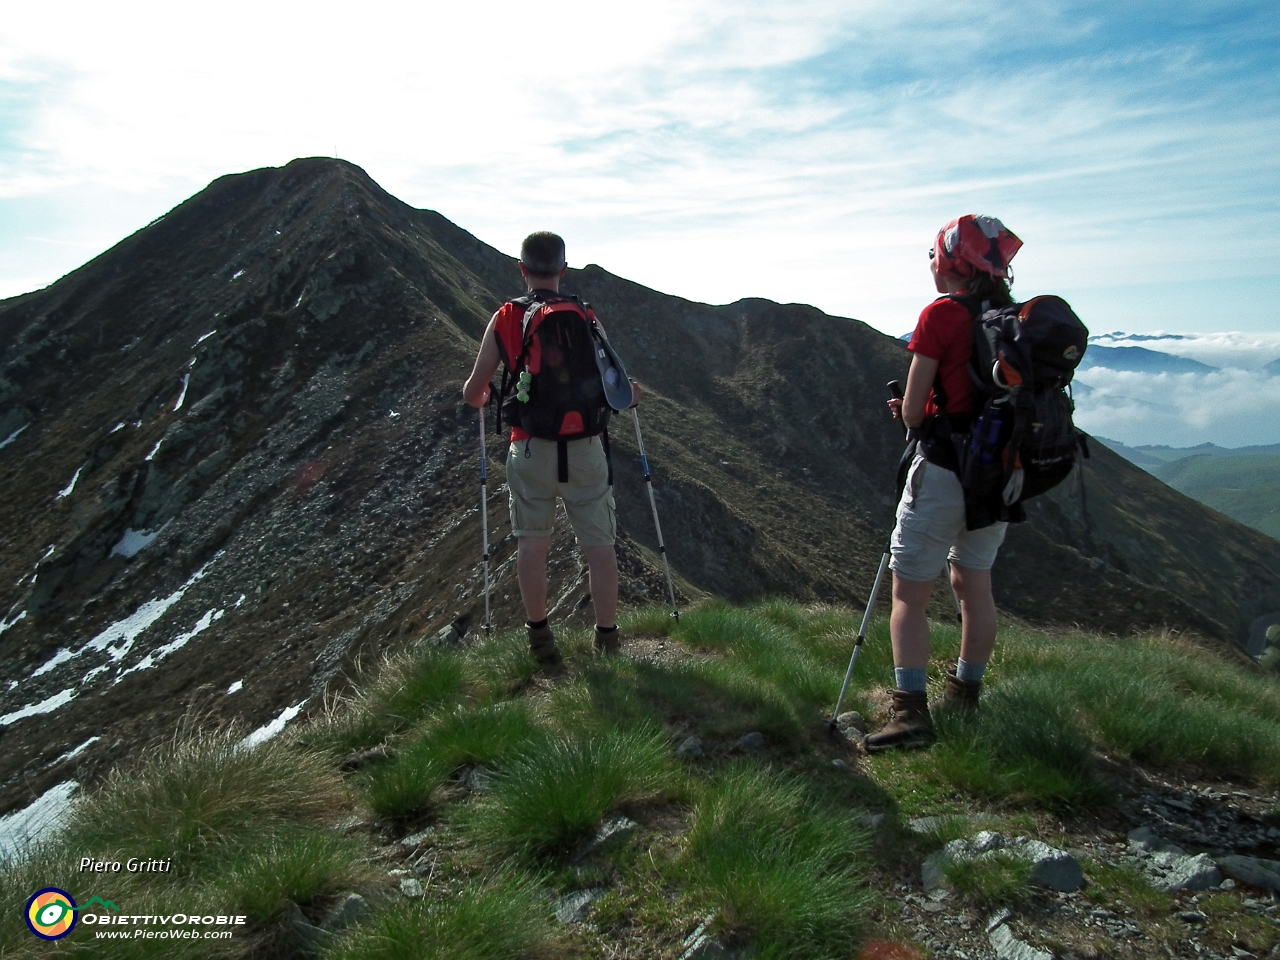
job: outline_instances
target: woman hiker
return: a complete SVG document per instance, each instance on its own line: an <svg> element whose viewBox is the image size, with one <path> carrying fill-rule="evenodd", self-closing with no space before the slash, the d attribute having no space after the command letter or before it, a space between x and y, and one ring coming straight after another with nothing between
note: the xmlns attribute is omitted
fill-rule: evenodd
<svg viewBox="0 0 1280 960"><path fill-rule="evenodd" d="M1011 305L1009 261L1023 244L995 218L965 214L940 229L928 254L938 298L923 310L907 348L913 353L904 397L888 401L894 418L900 418L919 442L903 488L891 544L893 591L890 627L895 673L891 718L883 728L863 739L867 752L926 746L935 739L930 707L975 708L996 635L996 615L990 572L1008 524L999 521L976 530L967 530L965 501L949 433L968 434L974 409L968 368L974 319L987 301L992 308ZM930 705L925 691L930 648L926 608L936 578L948 567L963 619L960 658L954 671L947 672L944 697Z"/></svg>

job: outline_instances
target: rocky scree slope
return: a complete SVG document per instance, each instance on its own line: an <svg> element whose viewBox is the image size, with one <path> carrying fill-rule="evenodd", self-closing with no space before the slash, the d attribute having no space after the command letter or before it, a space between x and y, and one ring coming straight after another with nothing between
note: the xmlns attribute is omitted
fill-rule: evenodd
<svg viewBox="0 0 1280 960"><path fill-rule="evenodd" d="M383 192L359 167L316 158L224 178L47 289L0 303L0 811L21 805L58 782L90 780L178 722L279 724L314 705L354 667L442 628L475 629L481 618L475 414L459 402L459 390L490 312L521 289L516 263L431 211L413 209ZM863 602L890 525L901 433L884 412L884 381L905 374L903 345L853 320L829 317L811 307L747 300L719 308L669 297L590 266L569 272L568 288L592 301L632 371L649 391L642 411L666 537L684 600L705 591L738 600L770 593ZM1163 623L1228 640L1255 609L1280 609L1280 545L1213 514L1097 446L1086 469L1092 529L1081 521L1078 497L1068 485L1034 507L1032 522L1012 531L996 575L1004 610L1044 622L1079 622L1116 634ZM665 593L629 422L613 428L624 601L660 600ZM506 626L521 619L502 485L502 444L490 436L495 621ZM553 548L551 593L557 618L587 606L585 572L562 529Z"/></svg>

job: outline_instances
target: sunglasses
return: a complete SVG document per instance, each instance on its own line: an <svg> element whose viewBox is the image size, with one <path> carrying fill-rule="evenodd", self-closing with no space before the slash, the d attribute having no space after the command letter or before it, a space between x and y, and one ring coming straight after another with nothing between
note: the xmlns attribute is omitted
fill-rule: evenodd
<svg viewBox="0 0 1280 960"><path fill-rule="evenodd" d="M935 256L935 249L931 246L928 251L928 259L933 260Z"/></svg>

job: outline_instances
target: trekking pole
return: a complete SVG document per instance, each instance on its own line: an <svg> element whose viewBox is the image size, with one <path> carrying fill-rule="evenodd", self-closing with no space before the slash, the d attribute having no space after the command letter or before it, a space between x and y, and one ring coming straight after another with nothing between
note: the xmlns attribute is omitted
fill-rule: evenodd
<svg viewBox="0 0 1280 960"><path fill-rule="evenodd" d="M489 566L490 558L487 523L487 465L484 409L482 405L478 410L480 449L480 497L482 528L482 553L484 577L484 620L483 627L486 637L492 636L492 629L490 611L490 571Z"/></svg>
<svg viewBox="0 0 1280 960"><path fill-rule="evenodd" d="M843 702L852 678L857 660L863 645L874 605L890 560L890 546L886 544L865 610L836 706L829 723L831 731L837 731L837 722Z"/></svg>
<svg viewBox="0 0 1280 960"><path fill-rule="evenodd" d="M837 729L837 721L855 669L856 663L863 645L873 609L891 557L891 541L885 547L865 610L836 706L829 723L830 731L834 733ZM887 385L892 397L899 398L903 396L900 381L892 380Z"/></svg>
<svg viewBox="0 0 1280 960"><path fill-rule="evenodd" d="M650 471L643 442L637 407L632 406L632 413L643 472L656 530L659 551L663 563L672 611L671 617L678 622L680 614L676 604L673 583L657 510Z"/></svg>

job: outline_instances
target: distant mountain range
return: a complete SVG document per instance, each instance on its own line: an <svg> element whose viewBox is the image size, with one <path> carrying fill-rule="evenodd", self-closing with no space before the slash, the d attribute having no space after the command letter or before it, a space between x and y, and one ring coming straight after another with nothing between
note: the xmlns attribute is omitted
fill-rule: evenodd
<svg viewBox="0 0 1280 960"><path fill-rule="evenodd" d="M1091 342L1088 347L1078 369L1084 371L1097 367L1115 370L1146 373L1203 374L1214 372L1217 368L1189 358L1181 357L1141 347L1110 347Z"/></svg>
<svg viewBox="0 0 1280 960"><path fill-rule="evenodd" d="M1099 441L1177 490L1234 519L1280 540L1280 444L1234 448L1226 448L1210 443L1184 448L1156 445L1129 446L1103 437L1096 437Z"/></svg>

